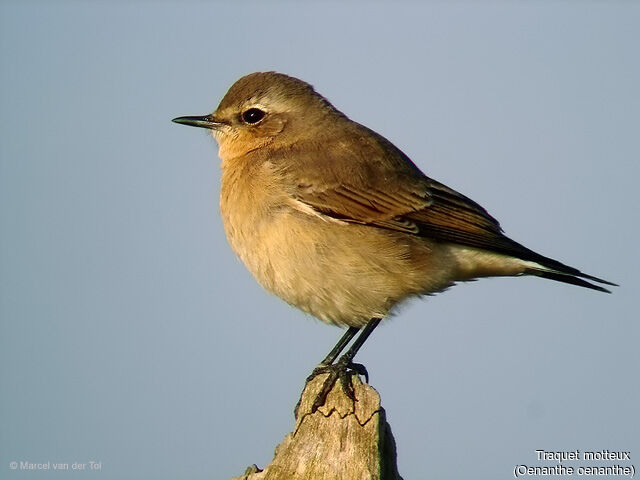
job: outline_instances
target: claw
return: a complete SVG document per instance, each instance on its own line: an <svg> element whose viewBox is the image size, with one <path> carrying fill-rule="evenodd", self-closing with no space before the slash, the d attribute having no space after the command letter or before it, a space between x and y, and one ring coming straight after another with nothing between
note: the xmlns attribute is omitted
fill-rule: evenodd
<svg viewBox="0 0 640 480"><path fill-rule="evenodd" d="M369 383L369 377L368 372L366 368L363 364L355 363L350 363L349 368L359 375L364 376L365 378L366 383Z"/></svg>
<svg viewBox="0 0 640 480"><path fill-rule="evenodd" d="M350 362L339 361L331 365L320 365L316 367L306 380L307 383L319 375L328 373L328 377L325 380L312 406L312 414L320 407L325 404L327 396L339 378L342 390L352 401L357 401L352 384L352 375L363 375L368 383L368 373L364 365Z"/></svg>

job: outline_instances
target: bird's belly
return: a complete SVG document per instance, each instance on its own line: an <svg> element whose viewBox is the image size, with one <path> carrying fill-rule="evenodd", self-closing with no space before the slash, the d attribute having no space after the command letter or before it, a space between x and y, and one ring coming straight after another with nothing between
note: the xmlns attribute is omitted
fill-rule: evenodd
<svg viewBox="0 0 640 480"><path fill-rule="evenodd" d="M283 209L268 216L259 216L270 220L251 224L235 225L232 218L225 222L228 239L233 249L262 286L290 304L327 322L341 325L362 326L372 318L384 318L401 301L412 296L439 291L451 285L453 276L446 249L427 240L366 226L342 223L311 216L289 209Z"/></svg>

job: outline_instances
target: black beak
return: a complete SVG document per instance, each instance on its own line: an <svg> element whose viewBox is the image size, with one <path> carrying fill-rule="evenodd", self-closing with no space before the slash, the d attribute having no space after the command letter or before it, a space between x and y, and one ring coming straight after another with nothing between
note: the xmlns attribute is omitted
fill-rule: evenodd
<svg viewBox="0 0 640 480"><path fill-rule="evenodd" d="M206 115L204 116L187 116L179 117L172 119L173 122L186 125L210 129L215 129L223 123L214 120L212 115Z"/></svg>

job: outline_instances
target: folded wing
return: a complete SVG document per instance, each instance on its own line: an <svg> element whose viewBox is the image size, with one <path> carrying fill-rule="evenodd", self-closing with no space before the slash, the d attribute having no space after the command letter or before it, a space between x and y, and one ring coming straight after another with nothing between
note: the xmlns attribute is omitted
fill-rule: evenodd
<svg viewBox="0 0 640 480"><path fill-rule="evenodd" d="M582 279L587 279L600 283L615 285L607 281L585 274L574 268L547 257L542 256L505 236L498 222L480 205L452 189L423 175L403 153L393 146L393 153L401 158L394 159L394 163L406 165L411 174L399 171L400 178L388 178L398 170L390 171L382 166L379 175L369 170L386 164L375 159L366 163L367 175L352 174L350 179L328 184L310 179L301 182L296 192L296 199L322 215L341 220L430 238L439 241L472 247L510 256L539 264L541 268L532 270L532 274L602 291L607 290ZM389 155L389 142L384 154Z"/></svg>

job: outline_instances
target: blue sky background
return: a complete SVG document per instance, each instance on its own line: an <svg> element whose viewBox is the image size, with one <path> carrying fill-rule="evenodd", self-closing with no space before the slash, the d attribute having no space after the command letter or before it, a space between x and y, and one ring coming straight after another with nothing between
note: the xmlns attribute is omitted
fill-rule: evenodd
<svg viewBox="0 0 640 480"><path fill-rule="evenodd" d="M293 409L306 376L342 333L304 315L261 290L227 246L218 212L219 175L216 143L202 131L171 124L173 116L210 113L236 78L253 71L277 70L309 81L347 115L388 137L430 176L477 200L499 219L508 235L541 253L623 285L609 295L538 279L489 279L458 286L442 295L408 304L396 318L379 328L359 355L380 394L397 442L399 469L404 478L508 478L516 464L538 465L534 450L626 450L640 468L638 272L638 204L640 101L640 6L635 2L458 2L392 3L36 2L1 1L0 10L0 479L69 478L69 474L10 470L10 461L103 462L101 471L73 472L73 478L130 479L212 479L238 475L250 464L267 465L275 447L293 426Z"/></svg>

